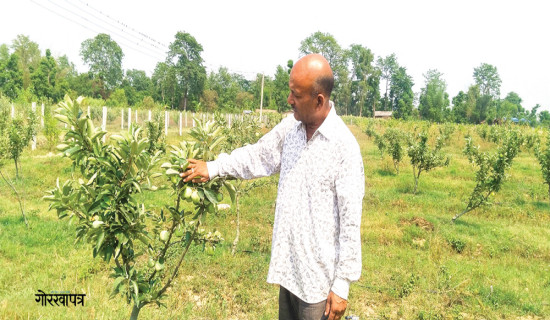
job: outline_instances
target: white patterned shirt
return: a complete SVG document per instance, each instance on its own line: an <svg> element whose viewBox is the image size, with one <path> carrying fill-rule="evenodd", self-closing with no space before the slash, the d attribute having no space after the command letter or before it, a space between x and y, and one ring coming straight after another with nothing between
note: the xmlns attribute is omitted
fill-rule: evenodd
<svg viewBox="0 0 550 320"><path fill-rule="evenodd" d="M356 139L332 107L323 123L307 142L305 125L289 116L276 126L256 143L234 150L231 155L221 154L218 159L207 164L210 177L221 176L231 176L242 179L251 179L280 173L273 231L271 258L267 281L282 286L307 303L316 303L325 300L331 290L340 297L347 299L350 284L361 276L361 250L360 227L365 182L362 157Z"/></svg>

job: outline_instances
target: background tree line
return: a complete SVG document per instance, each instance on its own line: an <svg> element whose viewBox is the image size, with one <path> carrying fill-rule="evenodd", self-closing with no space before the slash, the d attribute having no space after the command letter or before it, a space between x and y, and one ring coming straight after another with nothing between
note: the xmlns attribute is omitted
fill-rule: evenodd
<svg viewBox="0 0 550 320"><path fill-rule="evenodd" d="M158 105L180 110L238 112L259 107L262 78L262 73L251 80L224 67L207 73L202 57L203 47L190 33L178 32L169 46L165 61L158 62L151 78L142 70L122 70L123 50L108 34L100 34L81 43L80 54L82 60L90 69L86 72L79 73L67 56L53 57L49 49L42 54L37 43L30 40L28 36L20 35L9 44L0 44L0 94L15 102L24 103L35 101L58 103L66 93L74 98L80 95L98 99L97 103L112 106L143 106L149 108ZM447 91L447 84L442 73L435 69L426 71L424 84L418 93L413 92L414 83L405 66L400 65L395 54L377 58L370 49L360 44L353 44L348 48L342 48L330 33L316 32L304 39L298 48L300 55L319 53L326 57L333 69L336 81L332 97L340 114L372 117L375 110L393 111L393 117L401 119L422 119L435 122L490 123L508 120L536 124L550 125L550 111L539 111L540 105L532 106L530 111L522 106L522 100L516 92L508 92L504 99L500 98L501 80L496 67L485 62L473 69L471 85L451 99ZM289 73L294 61L288 60L286 64L278 65L273 76L264 75L264 107L282 112L290 109L286 102L288 91Z"/></svg>

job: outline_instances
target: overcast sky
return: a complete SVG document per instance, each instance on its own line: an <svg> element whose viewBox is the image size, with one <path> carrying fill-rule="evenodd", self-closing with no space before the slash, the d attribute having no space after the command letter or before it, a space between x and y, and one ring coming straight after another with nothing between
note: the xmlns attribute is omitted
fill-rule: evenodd
<svg viewBox="0 0 550 320"><path fill-rule="evenodd" d="M316 31L332 34L344 49L353 44L360 44L372 50L376 57L395 53L400 65L406 67L415 82L414 91L418 93L424 85L423 73L432 68L443 73L451 99L461 90L466 91L473 82L473 69L484 63L495 65L502 80L501 93L503 99L510 90L516 92L523 100L523 107L530 110L537 102L545 110L550 110L550 6L545 0L501 1L474 0L448 1L438 0L320 1L280 0L276 1L212 0L179 1L109 0L20 0L4 2L0 16L0 43L11 44L18 34L25 34L38 43L43 53L48 48L57 56L66 54L82 73L87 70L78 54L82 41L107 32L121 47L124 53L123 68L144 70L151 76L157 62L164 60L167 47L178 31L190 32L203 47L203 58L208 71L223 66L250 79L257 73L274 74L277 65L285 65L288 59L298 60L300 42Z"/></svg>

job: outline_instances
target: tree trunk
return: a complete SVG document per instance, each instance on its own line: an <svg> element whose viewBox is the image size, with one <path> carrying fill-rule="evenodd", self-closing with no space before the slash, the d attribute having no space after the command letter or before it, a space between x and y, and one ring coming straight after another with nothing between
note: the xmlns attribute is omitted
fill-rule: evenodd
<svg viewBox="0 0 550 320"><path fill-rule="evenodd" d="M232 255L235 255L236 251L236 248L239 241L240 231L240 219L239 200L239 193L237 192L235 196L235 208L237 215L236 238L235 236L235 238L232 245Z"/></svg>
<svg viewBox="0 0 550 320"><path fill-rule="evenodd" d="M470 211L467 207L465 210L464 210L460 213L456 215L452 218L452 222L454 223L456 219L457 219L466 213Z"/></svg>
<svg viewBox="0 0 550 320"><path fill-rule="evenodd" d="M130 320L137 320L138 318L139 313L141 309L142 308L137 307L134 303L132 311L130 318Z"/></svg>
<svg viewBox="0 0 550 320"><path fill-rule="evenodd" d="M421 172L421 170L420 168L417 175L416 172L416 171L414 167L413 168L413 173L415 180L415 185L414 189L413 194L416 194L417 190L419 177Z"/></svg>
<svg viewBox="0 0 550 320"><path fill-rule="evenodd" d="M399 166L397 162L395 160L394 162L394 166L396 170L397 174L399 174Z"/></svg>
<svg viewBox="0 0 550 320"><path fill-rule="evenodd" d="M16 179L19 179L18 170L18 166L17 161L15 158L14 160L16 172Z"/></svg>
<svg viewBox="0 0 550 320"><path fill-rule="evenodd" d="M1 170L0 171L0 175L5 181L12 189L16 196L19 203L20 208L22 216L27 227L28 228L29 226L28 221L25 214L23 205L21 197L19 193L15 187L3 174Z"/></svg>
<svg viewBox="0 0 550 320"><path fill-rule="evenodd" d="M186 89L184 96L184 113L186 110L187 104L188 94Z"/></svg>

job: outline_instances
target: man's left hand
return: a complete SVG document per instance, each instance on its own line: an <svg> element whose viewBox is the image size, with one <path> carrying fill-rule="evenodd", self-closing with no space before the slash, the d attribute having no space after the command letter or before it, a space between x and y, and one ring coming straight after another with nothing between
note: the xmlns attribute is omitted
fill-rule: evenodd
<svg viewBox="0 0 550 320"><path fill-rule="evenodd" d="M330 291L327 300L325 310L325 316L329 320L339 320L343 316L345 311L347 307L347 300L344 299L335 294L334 292Z"/></svg>

